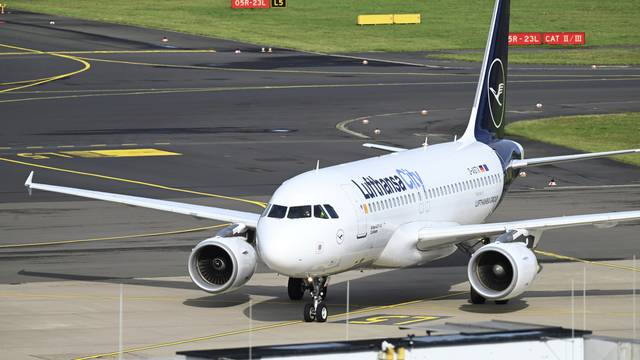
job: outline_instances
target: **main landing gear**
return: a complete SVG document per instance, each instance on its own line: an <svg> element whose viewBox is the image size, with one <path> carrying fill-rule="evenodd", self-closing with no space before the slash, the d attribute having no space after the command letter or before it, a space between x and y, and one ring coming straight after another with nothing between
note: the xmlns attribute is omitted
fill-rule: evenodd
<svg viewBox="0 0 640 360"><path fill-rule="evenodd" d="M307 289L309 290L313 299L313 303L307 303L304 308L303 318L305 322L310 322L314 321L321 322L326 322L328 317L328 312L327 307L324 301L327 294L327 277L311 277L307 279L291 278L289 280L288 287L289 297L293 300L298 300L302 298Z"/></svg>

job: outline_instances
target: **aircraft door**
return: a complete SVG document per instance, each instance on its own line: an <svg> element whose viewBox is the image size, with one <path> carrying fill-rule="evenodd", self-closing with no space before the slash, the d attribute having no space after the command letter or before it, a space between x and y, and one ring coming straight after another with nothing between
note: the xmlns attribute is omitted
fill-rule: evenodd
<svg viewBox="0 0 640 360"><path fill-rule="evenodd" d="M355 213L357 225L356 235L358 239L365 238L367 235L367 222L365 214L368 210L365 205L364 201L360 201L360 198L356 192L352 185L346 184L341 185L342 189L350 200L353 206Z"/></svg>

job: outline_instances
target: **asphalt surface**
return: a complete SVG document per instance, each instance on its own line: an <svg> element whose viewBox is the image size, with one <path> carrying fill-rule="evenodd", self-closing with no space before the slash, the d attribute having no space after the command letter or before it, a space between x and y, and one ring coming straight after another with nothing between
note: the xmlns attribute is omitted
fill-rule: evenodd
<svg viewBox="0 0 640 360"><path fill-rule="evenodd" d="M38 182L259 211L260 207L215 195L263 201L285 180L320 163L321 167L381 154L359 146L368 141L415 148L428 136L430 144L450 140L464 130L476 86L480 65L426 60L422 54L342 54L333 56L274 49L272 53L262 53L259 46L162 31L17 12L0 18L0 108L3 126L0 137L0 247L0 284L13 284L59 281L119 282L147 278L185 276L187 254L195 243L215 233L213 229L204 232L121 239L103 239L123 235L156 233L214 225L210 221L39 192L29 197L22 185L30 170L35 170ZM635 167L604 159L529 169L527 177L518 180L492 220L506 220L640 208L640 171ZM563 115L640 111L640 68L509 66L508 121ZM629 259L638 252L637 225L632 224L601 231L590 227L546 232L541 248L565 255L598 260ZM72 151L130 150L141 148L168 151L178 155L133 157L93 157L68 153ZM452 267L451 283L464 281L465 256L457 254L421 270L426 275ZM529 157L574 153L568 149L519 139ZM98 238L102 240L41 246L7 247L13 245ZM338 130L339 123L369 139ZM544 189L551 177L560 185L555 189ZM54 81L22 81L54 77L61 77ZM185 193L182 189L210 195ZM358 119L371 119L367 126ZM258 272L270 273L263 265Z"/></svg>

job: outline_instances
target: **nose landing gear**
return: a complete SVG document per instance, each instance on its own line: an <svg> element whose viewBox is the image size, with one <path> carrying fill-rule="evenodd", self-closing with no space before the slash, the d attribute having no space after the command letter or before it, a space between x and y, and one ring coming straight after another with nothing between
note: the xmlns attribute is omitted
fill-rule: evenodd
<svg viewBox="0 0 640 360"><path fill-rule="evenodd" d="M314 321L321 322L326 322L328 317L328 312L326 304L324 302L326 295L326 291L327 277L316 277L306 280L311 291L311 294L313 298L313 302L305 305L303 316L305 322L310 322Z"/></svg>

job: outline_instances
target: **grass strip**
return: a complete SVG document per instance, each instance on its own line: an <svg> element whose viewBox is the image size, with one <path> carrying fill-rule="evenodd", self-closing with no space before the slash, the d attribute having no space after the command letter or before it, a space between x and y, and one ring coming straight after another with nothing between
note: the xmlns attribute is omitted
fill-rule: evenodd
<svg viewBox="0 0 640 360"><path fill-rule="evenodd" d="M623 113L619 114L571 116L522 121L509 124L506 128L506 134L519 136L538 141L567 147L586 152L593 152L628 149L640 148L640 113ZM615 156L613 158L622 162L640 166L640 154Z"/></svg>
<svg viewBox="0 0 640 360"><path fill-rule="evenodd" d="M217 37L262 45L285 47L319 52L410 51L483 49L493 6L493 0L370 0L366 1L340 0L307 1L303 0L289 0L286 8L258 9L231 9L231 0L194 0L187 2L139 0L112 0L107 2L83 0L16 0L10 3L10 8L96 20L142 26ZM617 46L640 45L640 32L636 22L640 17L640 7L635 0L604 1L600 0L538 0L534 2L514 1L511 6L511 31L519 32L585 31L588 46ZM608 52L578 49L567 53L563 51L551 52L541 57L523 58L525 62L544 60L545 64L557 58L556 63L576 63L584 53L595 59L586 62L604 64L638 64L638 52L619 52L623 59L611 60ZM356 17L360 14L381 14L386 13L421 13L423 21L420 25L392 25L356 26Z"/></svg>

